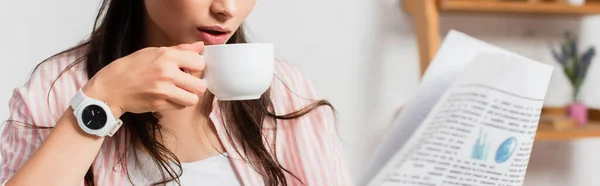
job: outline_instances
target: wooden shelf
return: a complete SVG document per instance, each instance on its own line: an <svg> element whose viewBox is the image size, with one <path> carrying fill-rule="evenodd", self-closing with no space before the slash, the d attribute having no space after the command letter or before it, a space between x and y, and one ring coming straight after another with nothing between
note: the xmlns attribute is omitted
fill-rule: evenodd
<svg viewBox="0 0 600 186"><path fill-rule="evenodd" d="M421 76L422 76L435 56L439 47L441 40L439 33L439 13L450 12L496 13L515 14L539 14L562 15L589 15L600 14L600 0L587 0L587 4L580 6L567 5L563 0L469 0L403 0L403 6L405 11L413 16L413 20L419 49L420 67Z"/></svg>
<svg viewBox="0 0 600 186"><path fill-rule="evenodd" d="M487 0L486 0L440 0L438 4L440 11L471 12L486 12L509 13L539 14L564 14L581 15L600 14L600 3L594 2L588 3L582 6L574 6L561 2L540 2L518 1Z"/></svg>
<svg viewBox="0 0 600 186"><path fill-rule="evenodd" d="M596 137L600 138L600 122L594 121L582 127L579 127L570 129L558 130L554 129L552 126L546 125L539 125L537 133L535 139L538 140L571 140L576 139Z"/></svg>

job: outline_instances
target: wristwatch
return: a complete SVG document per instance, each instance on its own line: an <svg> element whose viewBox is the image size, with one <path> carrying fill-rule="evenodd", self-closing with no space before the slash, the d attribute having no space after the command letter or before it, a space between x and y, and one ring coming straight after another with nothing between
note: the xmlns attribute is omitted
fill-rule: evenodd
<svg viewBox="0 0 600 186"><path fill-rule="evenodd" d="M102 137L109 136L113 136L116 132L122 125L122 120L115 118L107 104L105 102L86 96L80 88L70 102L70 106L73 108L75 117L80 128L86 133Z"/></svg>

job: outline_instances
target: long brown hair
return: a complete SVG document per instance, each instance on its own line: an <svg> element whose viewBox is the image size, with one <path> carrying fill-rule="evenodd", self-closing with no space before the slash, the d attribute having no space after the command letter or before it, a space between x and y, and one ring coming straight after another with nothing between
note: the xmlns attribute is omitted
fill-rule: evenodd
<svg viewBox="0 0 600 186"><path fill-rule="evenodd" d="M268 91L257 100L239 101L218 101L226 126L228 139L232 142L240 143L244 157L253 157L255 161L247 162L265 179L265 185L287 185L285 173L301 182L302 181L279 163L276 157L276 149L265 147L265 139L263 121L272 120L275 125L271 130L277 130L277 120L292 120L303 116L321 106L328 106L333 109L332 105L326 100L312 100L313 102L302 109L282 115L276 114ZM85 48L85 54L69 66L73 67L77 63L85 62L87 69L88 79L92 77L100 70L115 60L130 54L146 46L144 32L144 17L145 11L143 0L125 0L121 1L103 0L94 24L89 40L55 55L49 58L68 52ZM160 113L144 113L138 114L126 113L120 118L123 120L125 129L118 131L126 133L130 148L141 148L154 160L154 164L159 168L163 179L154 185L158 185L173 181L178 182L182 172L181 164L173 152L169 151L159 140L163 133L159 124L160 118ZM244 43L248 42L242 25L226 43ZM203 103L206 111L211 111L214 96L208 91L204 97ZM83 179L87 186L94 186L93 173L91 166ZM114 138L116 144L121 144L118 138ZM134 141L140 142L141 146L137 147ZM175 167L171 167L171 162L175 162ZM121 157L125 156L124 152Z"/></svg>

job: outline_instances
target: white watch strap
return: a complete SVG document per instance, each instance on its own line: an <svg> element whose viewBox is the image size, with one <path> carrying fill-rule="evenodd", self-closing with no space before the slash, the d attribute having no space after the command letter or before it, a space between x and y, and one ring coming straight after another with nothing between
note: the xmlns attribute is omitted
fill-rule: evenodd
<svg viewBox="0 0 600 186"><path fill-rule="evenodd" d="M71 98L70 103L71 107L75 110L78 106L79 107L81 103L85 100L87 96L83 93L82 89L79 89L72 99Z"/></svg>
<svg viewBox="0 0 600 186"><path fill-rule="evenodd" d="M116 121L116 123L111 130L107 135L112 137L118 130L122 125L123 123L121 119L117 118Z"/></svg>

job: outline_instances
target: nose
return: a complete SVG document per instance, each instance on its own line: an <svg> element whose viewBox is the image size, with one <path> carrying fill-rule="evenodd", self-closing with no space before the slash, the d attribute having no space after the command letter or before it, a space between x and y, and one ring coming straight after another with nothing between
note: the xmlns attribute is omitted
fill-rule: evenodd
<svg viewBox="0 0 600 186"><path fill-rule="evenodd" d="M225 20L232 18L237 10L236 1L238 0L213 0L210 11L220 19Z"/></svg>

